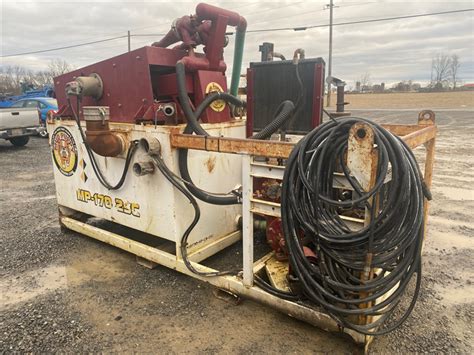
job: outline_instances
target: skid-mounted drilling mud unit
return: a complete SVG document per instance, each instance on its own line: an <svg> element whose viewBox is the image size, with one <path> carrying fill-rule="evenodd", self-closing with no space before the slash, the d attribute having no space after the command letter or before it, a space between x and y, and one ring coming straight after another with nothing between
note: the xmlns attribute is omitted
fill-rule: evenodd
<svg viewBox="0 0 474 355"><path fill-rule="evenodd" d="M432 111L421 112L416 125L380 125L362 118L329 116L323 124L324 62L321 58L305 58L303 49L296 49L292 60L271 51L247 69L246 102L237 97L246 27L246 20L237 13L200 3L194 15L177 18L168 34L158 42L55 78L55 89L60 109L48 118L48 123L61 225L135 254L141 259L165 266L210 283L232 294L253 299L327 330L349 333L357 343L368 344L374 335L386 333L401 324L409 315L416 301L421 278L421 253L428 208L436 130ZM232 271L224 271L204 265L209 257L222 255L224 249L241 240L242 254ZM227 43L227 26L235 27L235 49L231 85L228 91L223 51ZM268 242L268 252L258 256L254 254L254 228L262 229ZM424 145L426 149L425 170L421 173L411 149ZM104 219L105 223L87 223L90 217Z"/></svg>

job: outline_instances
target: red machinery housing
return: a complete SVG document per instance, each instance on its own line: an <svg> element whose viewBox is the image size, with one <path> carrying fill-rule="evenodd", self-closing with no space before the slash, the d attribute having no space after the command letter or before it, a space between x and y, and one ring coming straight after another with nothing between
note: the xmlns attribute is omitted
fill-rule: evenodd
<svg viewBox="0 0 474 355"><path fill-rule="evenodd" d="M157 123L178 123L183 115L163 115L159 114L161 105L168 103L174 103L179 112L178 94L175 71L175 65L180 60L185 64L187 73L187 90L195 108L209 92L228 91L225 74L226 65L223 59L223 49L226 44L225 34L227 25L234 26L245 31L246 23L245 19L236 13L205 4L199 4L196 9L196 15L186 16L176 20L168 34L160 41L154 43L152 47L144 47L82 68L55 78L55 90L59 107L58 116L70 116L65 90L67 84L78 77L94 75L99 76L103 84L103 93L100 98L84 97L82 102L83 106L108 106L110 110L110 122L134 123L145 121L157 121ZM206 123L228 122L231 118L228 105L222 104L212 106L205 111L201 117L202 121ZM194 53L194 47L200 44L204 45L204 53ZM181 44L172 49L164 48L181 40Z"/></svg>
<svg viewBox="0 0 474 355"><path fill-rule="evenodd" d="M120 133L110 129L107 122L128 123L133 124L144 122L159 124L176 124L185 122L180 106L176 74L176 65L179 60L186 67L186 90L195 109L211 91L227 92L226 65L223 59L223 51L226 44L226 25L236 26L238 30L245 31L246 20L237 13L200 3L196 9L196 15L184 16L176 20L166 36L153 44L82 68L55 78L55 89L59 107L58 116L73 116L66 91L71 82L96 80L94 95L80 95L81 106L108 106L107 121L88 119L86 123L88 142L94 152L103 156L116 156L123 153L126 145L121 143ZM296 115L286 128L289 133L306 133L321 123L324 86L324 62L321 58L304 59L304 51L298 48L292 60L253 62L247 73L247 137L265 127L273 120L275 110L282 101L291 100L301 106ZM281 261L287 258L281 226L281 219L267 218L267 240ZM217 101L206 109L200 118L203 123L218 123L232 120L229 107L224 101ZM275 180L257 180L256 184L266 200L278 202L281 183ZM203 53L195 53L194 48L203 44ZM174 48L165 48L179 42ZM302 79L300 88L298 74Z"/></svg>

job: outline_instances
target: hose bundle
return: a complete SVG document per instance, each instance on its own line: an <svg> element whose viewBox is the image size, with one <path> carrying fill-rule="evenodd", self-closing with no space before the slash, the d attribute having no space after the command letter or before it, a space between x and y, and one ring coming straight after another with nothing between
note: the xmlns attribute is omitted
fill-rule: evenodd
<svg viewBox="0 0 474 355"><path fill-rule="evenodd" d="M423 196L427 194L418 165L409 147L401 140L380 126L365 119L352 117L328 122L316 128L302 139L294 148L287 162L282 189L282 221L285 240L289 255L292 275L299 281L304 294L311 302L322 307L343 326L365 334L377 335L384 334L398 327L411 313L419 294L421 277L421 253L424 223L423 212ZM359 122L369 124L373 129L378 150L378 164L376 180L373 189L364 192L345 164L345 155L347 151L349 131L352 125ZM343 208L365 208L370 214L370 223L357 231L352 231L338 215ZM333 188L333 175L338 169L342 170L354 190L351 200L341 200ZM410 304L398 319L387 321L399 304L410 280L416 272L416 285ZM317 261L306 259L302 244L310 247L316 255ZM366 324L359 324L361 316L380 316L377 320ZM380 271L364 279L363 275L368 275L370 269L376 269ZM383 184L391 167L391 182ZM375 300L384 295L389 295L384 301L375 304ZM378 201L378 209L372 201Z"/></svg>

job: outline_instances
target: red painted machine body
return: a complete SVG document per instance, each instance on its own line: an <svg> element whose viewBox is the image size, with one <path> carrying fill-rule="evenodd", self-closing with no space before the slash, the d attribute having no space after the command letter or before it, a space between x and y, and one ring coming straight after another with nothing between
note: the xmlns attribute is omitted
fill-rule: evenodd
<svg viewBox="0 0 474 355"><path fill-rule="evenodd" d="M103 96L98 100L88 97L83 97L82 106L110 106L110 122L120 122L135 123L141 121L153 121L156 117L156 102L174 102L179 105L177 98L178 94L175 73L175 66L178 61L188 56L187 51L147 46L85 67L60 76L55 78L55 90L59 108L58 115L69 115L65 88L66 84L79 76L87 76L93 73L98 74L103 82ZM199 70L187 73L187 83L188 93L193 100L194 105L198 105L206 95L206 89L210 83L209 90L220 87L223 91L227 91L226 77L221 71ZM208 108L202 117L203 122L222 122L230 120L229 110L227 106L219 112ZM194 58L204 58L204 54L194 54Z"/></svg>

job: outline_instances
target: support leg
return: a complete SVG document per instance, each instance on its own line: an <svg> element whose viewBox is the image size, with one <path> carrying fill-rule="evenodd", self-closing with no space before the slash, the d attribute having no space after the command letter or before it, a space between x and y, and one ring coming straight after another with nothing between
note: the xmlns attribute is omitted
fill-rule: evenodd
<svg viewBox="0 0 474 355"><path fill-rule="evenodd" d="M245 154L242 158L242 224L243 254L243 284L248 287L253 287L253 215L251 211L251 199L253 195L253 180L250 174L251 157Z"/></svg>

